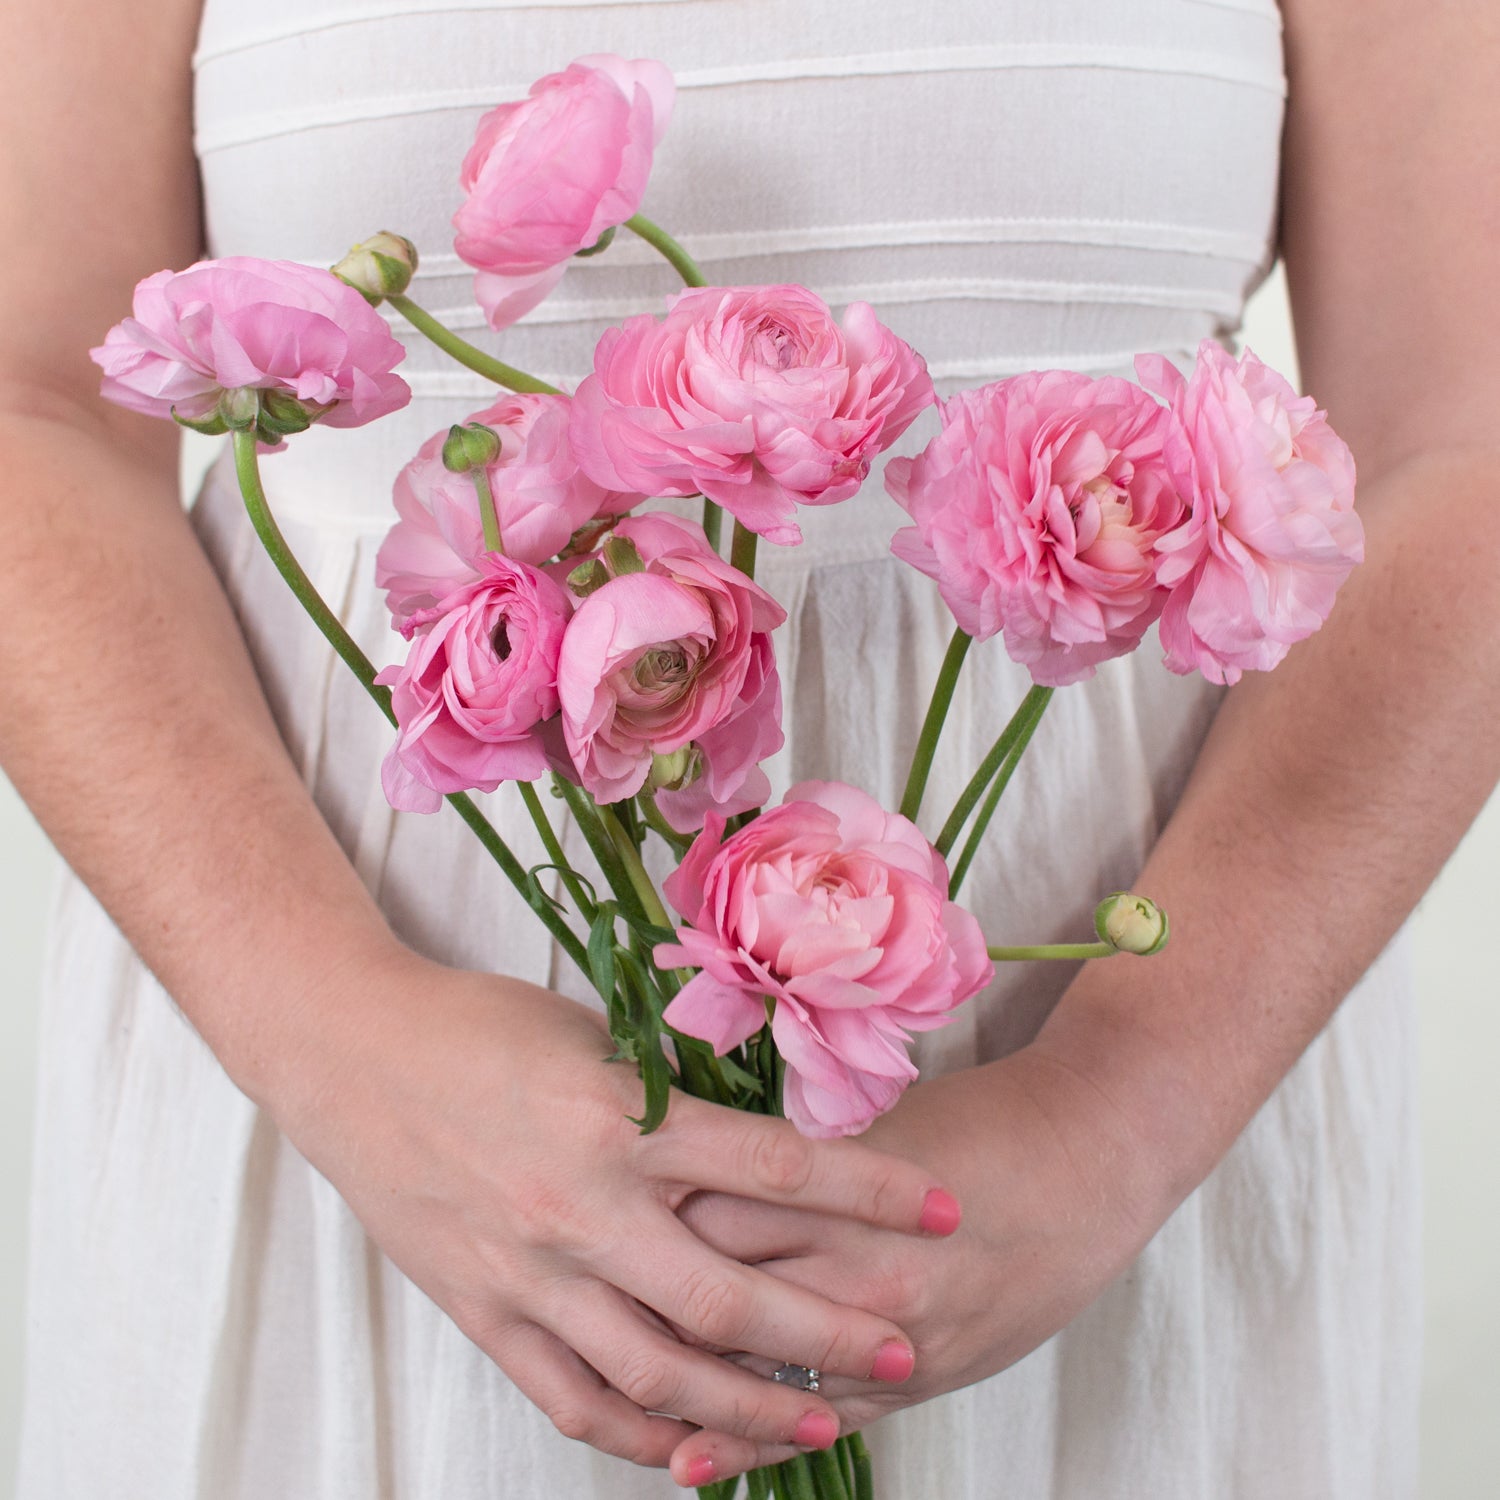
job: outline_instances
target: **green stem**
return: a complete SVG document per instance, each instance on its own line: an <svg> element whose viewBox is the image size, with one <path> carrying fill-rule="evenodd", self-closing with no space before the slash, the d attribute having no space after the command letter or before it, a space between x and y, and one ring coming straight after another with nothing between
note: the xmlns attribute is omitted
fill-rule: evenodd
<svg viewBox="0 0 1500 1500"><path fill-rule="evenodd" d="M251 523L275 566L309 616L392 725L397 725L388 688L375 682L376 670L319 594L289 548L271 513L260 478L254 431L235 432L233 446L237 478ZM557 910L539 893L533 891L527 872L467 794L450 794L447 799L568 955L585 974L590 973L586 949Z"/></svg>
<svg viewBox="0 0 1500 1500"><path fill-rule="evenodd" d="M1103 942L1062 944L1002 947L993 945L987 949L989 957L996 962L1038 960L1075 960L1099 958L1112 956L1120 951L1111 944Z"/></svg>
<svg viewBox="0 0 1500 1500"><path fill-rule="evenodd" d="M946 858L973 810L1027 725L1032 715L1039 713L1054 692L1053 688L1034 685L1028 692L959 798L935 842L935 848Z"/></svg>
<svg viewBox="0 0 1500 1500"><path fill-rule="evenodd" d="M785 1461L779 1466L785 1475L789 1500L818 1500L818 1494L814 1484L811 1465L806 1455L800 1455Z"/></svg>
<svg viewBox="0 0 1500 1500"><path fill-rule="evenodd" d="M702 517L702 526L709 545L713 551L718 552L721 548L723 512L722 507L706 497L703 502Z"/></svg>
<svg viewBox="0 0 1500 1500"><path fill-rule="evenodd" d="M771 1484L768 1470L762 1468L749 1471L746 1475L747 1500L770 1500L771 1492Z"/></svg>
<svg viewBox="0 0 1500 1500"><path fill-rule="evenodd" d="M652 792L644 789L638 796L637 800L646 824L661 837L679 856L694 843L694 835L681 833L672 827L660 810Z"/></svg>
<svg viewBox="0 0 1500 1500"><path fill-rule="evenodd" d="M962 884L1001 798L1016 770L1050 700L1044 697L1038 699L1031 714L1021 728L1012 745L1001 768L988 792L972 827L960 857L953 870L950 882L950 899Z"/></svg>
<svg viewBox="0 0 1500 1500"><path fill-rule="evenodd" d="M393 307L415 328L460 364L494 383L516 392L554 394L560 394L558 388L527 374L496 359L461 338L405 295L394 295L384 299Z"/></svg>
<svg viewBox="0 0 1500 1500"><path fill-rule="evenodd" d="M649 921L664 928L671 928L672 923L641 860L639 851L611 807L607 805L599 808L600 820L614 845L637 898Z"/></svg>
<svg viewBox="0 0 1500 1500"><path fill-rule="evenodd" d="M838 1458L846 1496L853 1498L854 1492L854 1477L852 1453L848 1437L840 1435L833 1450Z"/></svg>
<svg viewBox="0 0 1500 1500"><path fill-rule="evenodd" d="M482 465L477 465L469 471L478 496L485 548L489 553L503 553L503 541L493 494L486 471Z"/></svg>
<svg viewBox="0 0 1500 1500"><path fill-rule="evenodd" d="M614 841L601 818L602 811L584 791L562 777L554 774L554 785L559 788L613 893L630 915L641 921L652 920L641 903L633 881Z"/></svg>
<svg viewBox="0 0 1500 1500"><path fill-rule="evenodd" d="M541 838L549 859L556 868L566 888L584 919L591 927L597 913L597 907L584 885L568 862L559 840L532 783L520 781L517 786L527 810Z"/></svg>
<svg viewBox="0 0 1500 1500"><path fill-rule="evenodd" d="M754 577L758 536L737 519L732 529L730 560L731 565L750 578Z"/></svg>
<svg viewBox="0 0 1500 1500"><path fill-rule="evenodd" d="M873 1472L871 1459L861 1434L857 1432L849 1434L849 1442L853 1463L855 1482L853 1500L874 1500Z"/></svg>
<svg viewBox="0 0 1500 1500"><path fill-rule="evenodd" d="M901 815L913 821L917 819L933 760L962 666L973 638L958 627L951 640L934 686L927 713L920 732L899 810Z"/></svg>
<svg viewBox="0 0 1500 1500"><path fill-rule="evenodd" d="M696 263L675 238L643 215L638 214L625 222L624 226L653 247L671 264L688 287L701 287L707 285L706 280Z"/></svg>
<svg viewBox="0 0 1500 1500"><path fill-rule="evenodd" d="M830 1449L812 1451L807 1456L815 1486L817 1500L850 1500L846 1487L840 1461L836 1452Z"/></svg>

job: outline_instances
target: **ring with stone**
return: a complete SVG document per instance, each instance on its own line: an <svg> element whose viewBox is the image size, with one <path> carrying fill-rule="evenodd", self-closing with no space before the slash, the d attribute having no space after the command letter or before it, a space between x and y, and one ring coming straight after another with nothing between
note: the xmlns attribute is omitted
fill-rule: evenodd
<svg viewBox="0 0 1500 1500"><path fill-rule="evenodd" d="M818 1369L797 1364L784 1363L772 1373L772 1380L803 1391L817 1392L820 1387L821 1373Z"/></svg>

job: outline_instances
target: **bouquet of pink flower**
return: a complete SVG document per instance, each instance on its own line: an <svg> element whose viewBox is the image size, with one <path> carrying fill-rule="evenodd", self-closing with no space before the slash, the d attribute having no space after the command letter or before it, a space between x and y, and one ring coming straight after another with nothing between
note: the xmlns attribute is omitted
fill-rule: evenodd
<svg viewBox="0 0 1500 1500"><path fill-rule="evenodd" d="M1151 954L1166 942L1166 916L1144 897L1115 892L1098 906L1096 942L996 947L954 897L1053 692L1136 647L1158 622L1168 668L1225 683L1273 665L1322 623L1362 547L1350 455L1315 406L1257 360L1205 343L1189 376L1157 354L1138 357L1138 383L1051 370L1026 374L939 402L941 431L919 455L890 460L884 482L912 521L892 539L895 555L933 578L957 623L896 812L852 785L804 780L771 809L763 762L782 745L775 636L786 612L754 578L756 543L799 544L798 508L844 502L935 395L922 358L858 302L839 317L802 286L706 287L687 253L638 210L674 98L670 74L655 62L589 57L486 116L463 166L456 242L492 328L503 329L548 294L573 256L601 252L622 224L658 247L688 283L659 316L635 316L599 340L592 373L570 397L458 339L406 296L417 252L388 232L360 244L331 272L280 262L223 259L149 277L95 356L112 400L232 439L242 490L256 528L299 599L396 727L382 775L392 805L423 813L451 801L600 996L618 1052L645 1080L644 1131L661 1124L673 1086L735 1108L783 1114L809 1136L851 1135L894 1104L916 1075L907 1044L985 988L999 959ZM377 563L406 659L377 673L303 574L275 526L257 458L310 425L356 426L408 400L381 301L506 394L426 442L395 479L396 518ZM917 826L924 789L967 649L997 634L1035 681L932 841ZM870 1494L869 1463L856 1433L831 1450L750 1475L749 1494L850 1500ZM516 782L568 900L556 901L520 863L468 794ZM571 865L534 785L548 779L588 840L593 867ZM704 497L701 524L649 509L651 497ZM658 892L641 855L654 837L679 861ZM704 1491L729 1500L737 1480Z"/></svg>

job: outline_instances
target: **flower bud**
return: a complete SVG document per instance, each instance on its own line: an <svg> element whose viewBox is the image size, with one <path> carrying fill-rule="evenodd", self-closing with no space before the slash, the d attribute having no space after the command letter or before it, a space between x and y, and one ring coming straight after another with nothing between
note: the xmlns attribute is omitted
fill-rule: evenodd
<svg viewBox="0 0 1500 1500"><path fill-rule="evenodd" d="M452 426L442 448L442 460L445 467L454 473L466 473L475 468L485 468L496 462L501 452L501 441L497 432L481 423Z"/></svg>
<svg viewBox="0 0 1500 1500"><path fill-rule="evenodd" d="M701 769L702 755L695 742L668 753L654 753L645 784L646 789L653 792L660 789L676 791L684 789L696 779Z"/></svg>
<svg viewBox="0 0 1500 1500"><path fill-rule="evenodd" d="M407 290L418 262L417 250L410 240L386 230L354 246L330 271L361 294L372 306L377 305L386 297L403 294Z"/></svg>
<svg viewBox="0 0 1500 1500"><path fill-rule="evenodd" d="M1165 947L1169 933L1168 915L1153 900L1130 892L1116 892L1099 903L1095 913L1095 928L1100 939L1118 951L1143 956L1155 954Z"/></svg>

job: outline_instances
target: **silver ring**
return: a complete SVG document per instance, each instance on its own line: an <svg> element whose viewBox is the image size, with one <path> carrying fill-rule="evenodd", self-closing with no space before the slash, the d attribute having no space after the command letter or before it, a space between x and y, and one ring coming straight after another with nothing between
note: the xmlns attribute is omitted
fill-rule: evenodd
<svg viewBox="0 0 1500 1500"><path fill-rule="evenodd" d="M772 1379L776 1382L804 1391L817 1392L820 1387L821 1373L818 1369L797 1364L785 1363L773 1372Z"/></svg>

